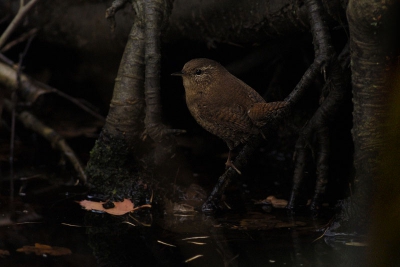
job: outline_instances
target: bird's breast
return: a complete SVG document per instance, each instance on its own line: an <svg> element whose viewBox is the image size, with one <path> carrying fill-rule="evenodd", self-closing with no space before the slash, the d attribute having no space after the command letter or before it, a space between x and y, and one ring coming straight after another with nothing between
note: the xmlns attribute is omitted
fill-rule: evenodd
<svg viewBox="0 0 400 267"><path fill-rule="evenodd" d="M206 96L204 92L198 91L200 92L187 92L186 95L186 102L189 110L193 116L197 119L201 114L202 110L207 107L206 98Z"/></svg>

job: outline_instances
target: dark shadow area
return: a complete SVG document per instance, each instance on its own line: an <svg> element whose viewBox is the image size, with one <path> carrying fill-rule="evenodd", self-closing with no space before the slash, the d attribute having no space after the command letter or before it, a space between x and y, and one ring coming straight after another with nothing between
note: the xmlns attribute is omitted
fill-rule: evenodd
<svg viewBox="0 0 400 267"><path fill-rule="evenodd" d="M330 176L319 214L315 217L308 211L307 204L312 197L316 176L313 151L310 153L296 213L288 215L284 209L275 207L264 201L269 195L285 201L290 197L293 175L295 146L299 133L318 107L323 81L317 79L300 102L294 107L293 116L281 124L256 151L238 179L233 181L222 196L223 210L214 216L203 215L200 211L201 203L187 213L169 206L188 202L177 189L184 191L195 183L208 195L224 170L228 151L225 143L199 126L190 114L186 105L182 80L169 74L181 70L186 61L203 56L219 62L233 74L251 86L268 101L281 101L291 92L314 59L314 52L311 33L297 34L288 38L280 38L264 43L245 46L231 43L185 41L162 43L161 88L163 121L173 129L184 129L187 133L176 136L178 152L182 160L172 175L174 184L158 193L154 211L116 216L85 211L75 202L86 198L89 189L81 185L75 186L77 175L70 163L46 140L17 122L14 167L14 199L10 200L10 166L9 162L10 114L3 111L0 137L0 266L247 266L363 266L365 257L364 237L347 235L322 237L336 211L335 207L338 201L350 195L353 175L352 163L353 145L351 136L352 120L352 104L350 95L333 121L328 134L331 139ZM34 78L87 103L102 115L107 115L120 59L123 51L119 46L110 54L97 54L48 42L39 37L33 41L25 60L25 72ZM27 109L62 135L85 166L102 126L89 115L56 94L45 94ZM70 249L69 255L55 256L46 252L26 254L16 250L36 243ZM335 50L339 53L347 42L347 30L340 27L332 31ZM6 53L10 59L16 62L24 44L19 44ZM234 152L234 157L240 152L238 147Z"/></svg>

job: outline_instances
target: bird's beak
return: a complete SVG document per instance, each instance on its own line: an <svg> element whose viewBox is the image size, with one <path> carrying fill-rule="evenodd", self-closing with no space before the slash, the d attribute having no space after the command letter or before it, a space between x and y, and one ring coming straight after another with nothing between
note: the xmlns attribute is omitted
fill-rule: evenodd
<svg viewBox="0 0 400 267"><path fill-rule="evenodd" d="M174 76L182 76L185 74L181 71L177 72L175 72L170 75Z"/></svg>

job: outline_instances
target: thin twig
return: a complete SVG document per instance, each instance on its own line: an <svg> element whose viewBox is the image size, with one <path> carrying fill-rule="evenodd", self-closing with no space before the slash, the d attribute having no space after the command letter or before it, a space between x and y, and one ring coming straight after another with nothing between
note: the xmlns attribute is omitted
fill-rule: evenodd
<svg viewBox="0 0 400 267"><path fill-rule="evenodd" d="M45 84L39 82L40 85L45 88L50 89L51 92L55 93L71 102L94 117L98 119L102 122L104 123L105 122L105 118L101 115L99 114L95 111L90 108L86 105L82 103L82 101L70 96L67 94L55 88L49 86Z"/></svg>
<svg viewBox="0 0 400 267"><path fill-rule="evenodd" d="M5 43L10 36L11 34L22 21L23 19L32 8L39 0L31 0L30 2L25 5L22 5L23 3L22 1L21 4L20 8L17 13L16 15L9 25L0 38L0 48L4 46Z"/></svg>
<svg viewBox="0 0 400 267"><path fill-rule="evenodd" d="M167 246L176 247L176 246L162 241L158 240L156 241L159 243Z"/></svg>
<svg viewBox="0 0 400 267"><path fill-rule="evenodd" d="M19 90L19 94L23 99L25 103L30 104L34 102L39 95L46 93L55 93L62 97L71 102L86 112L103 122L105 122L105 118L87 106L77 99L66 94L55 88L49 86L45 84L34 80L22 73L21 76L21 82L22 86ZM6 64L0 62L0 83L11 89L17 88L17 85L15 77L15 67L19 67L0 53L0 60L7 61Z"/></svg>
<svg viewBox="0 0 400 267"><path fill-rule="evenodd" d="M124 7L128 0L114 0L111 6L106 10L106 14L105 17L110 23L111 32L114 32L116 27L115 15L118 10Z"/></svg>
<svg viewBox="0 0 400 267"><path fill-rule="evenodd" d="M13 47L14 46L22 42L23 42L32 36L33 36L37 33L38 29L36 28L34 28L27 32L22 34L21 36L14 40L10 42L1 49L0 51L3 53L7 51Z"/></svg>
<svg viewBox="0 0 400 267"><path fill-rule="evenodd" d="M200 254L198 255L197 255L186 260L185 259L185 263L187 263L201 257L202 257L204 256Z"/></svg>
<svg viewBox="0 0 400 267"><path fill-rule="evenodd" d="M5 56L1 53L0 54L0 61L4 62L5 63L10 66L14 66L15 63L11 60Z"/></svg>
<svg viewBox="0 0 400 267"><path fill-rule="evenodd" d="M9 14L5 14L5 16L4 17L0 19L0 24L4 23L4 22L8 21L8 20L11 15Z"/></svg>
<svg viewBox="0 0 400 267"><path fill-rule="evenodd" d="M17 101L17 97L16 90L13 90L11 96L11 102L10 106L11 110L11 127L10 148L10 154L9 158L10 172L10 203L12 208L14 198L14 154L15 134L15 121L16 113L15 108ZM11 211L13 210L13 207L12 209L11 207ZM5 102L2 103L5 104Z"/></svg>
<svg viewBox="0 0 400 267"><path fill-rule="evenodd" d="M25 57L32 41L34 36L31 36L28 41L23 52L19 55L19 61L18 68L16 73L17 87L12 91L11 100L11 127L10 150L10 155L9 159L10 169L10 200L11 206L13 205L14 195L14 157L15 135L15 124L16 112L15 108L17 103L17 95L16 91L20 88L21 88L21 71L23 60Z"/></svg>
<svg viewBox="0 0 400 267"><path fill-rule="evenodd" d="M28 128L39 134L48 140L52 145L54 147L61 151L69 160L77 172L79 176L82 183L86 183L86 175L83 167L79 160L72 149L67 143L64 138L51 128L45 125L37 118L32 114L26 111L24 111L18 114L17 113L17 118ZM5 108L11 112L13 107L11 102L5 98L4 103Z"/></svg>

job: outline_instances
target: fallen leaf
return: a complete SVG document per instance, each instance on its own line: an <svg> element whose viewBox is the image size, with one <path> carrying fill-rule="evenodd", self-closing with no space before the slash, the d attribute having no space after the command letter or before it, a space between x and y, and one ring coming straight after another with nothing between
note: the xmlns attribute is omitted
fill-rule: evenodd
<svg viewBox="0 0 400 267"><path fill-rule="evenodd" d="M266 202L269 203L271 203L274 208L285 208L287 206L288 202L287 200L283 199L279 199L274 196L269 196L266 198Z"/></svg>
<svg viewBox="0 0 400 267"><path fill-rule="evenodd" d="M113 202L114 206L113 208L106 209L102 206L107 202L97 202L86 200L80 201L79 204L84 208L87 210L103 211L110 214L115 215L123 215L134 210L134 205L129 199L125 199L121 202Z"/></svg>
<svg viewBox="0 0 400 267"><path fill-rule="evenodd" d="M180 212L181 213L196 213L196 212L193 206L186 204L184 204L174 203L173 210L174 213Z"/></svg>
<svg viewBox="0 0 400 267"><path fill-rule="evenodd" d="M86 200L85 200L78 202L81 206L87 210L99 211L114 215L123 215L129 212L131 212L144 208L150 208L153 206L150 204L146 204L139 206L135 208L133 203L128 199L125 199L121 202L97 202ZM105 208L103 204L106 204L104 203L110 204L115 207L109 208Z"/></svg>
<svg viewBox="0 0 400 267"><path fill-rule="evenodd" d="M8 250L1 250L0 248L0 257L3 257L11 255L10 254Z"/></svg>
<svg viewBox="0 0 400 267"><path fill-rule="evenodd" d="M17 249L17 252L23 252L26 254L34 253L37 255L41 255L45 254L49 255L56 256L68 255L72 253L70 249L62 247L54 247L47 245L36 243L35 242L35 246L24 246L21 248Z"/></svg>

